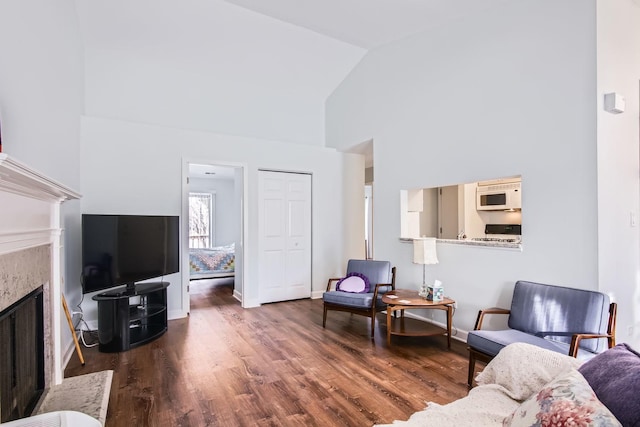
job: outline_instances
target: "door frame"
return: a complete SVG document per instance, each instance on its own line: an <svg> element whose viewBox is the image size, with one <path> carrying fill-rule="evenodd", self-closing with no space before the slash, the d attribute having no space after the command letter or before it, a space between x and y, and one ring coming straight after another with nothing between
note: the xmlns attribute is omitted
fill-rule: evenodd
<svg viewBox="0 0 640 427"><path fill-rule="evenodd" d="M365 223L366 233L365 237L369 236L368 239L365 239L365 259L374 259L373 247L373 238L374 240L373 231L374 230L373 219L374 214L373 207L373 196L374 192L373 183L365 183L365 201L367 205L365 216Z"/></svg>
<svg viewBox="0 0 640 427"><path fill-rule="evenodd" d="M260 186L261 172L268 172L288 174L304 175L309 176L309 255L310 259L309 272L309 298L313 298L313 226L313 213L314 207L313 203L314 195L314 176L313 172L308 171L265 168L258 168L257 185ZM258 298L259 304L264 304L263 296L259 277L258 279ZM261 255L261 231L258 229L258 238L257 249L259 254ZM258 192L258 198L260 201L261 195L259 189ZM259 206L256 210L260 210Z"/></svg>
<svg viewBox="0 0 640 427"><path fill-rule="evenodd" d="M248 168L246 163L230 162L198 158L182 158L182 189L181 212L181 229L182 233L181 246L182 308L183 314L188 315L190 311L190 305L189 286L190 282L189 255L188 221L189 215L189 187L188 180L190 164L211 165L216 166L229 167L240 170L242 178L240 185L240 205L241 217L239 235L240 245L236 244L236 262L236 268L234 280L234 296L244 308L244 291L248 268L247 263L247 243L246 239L248 227L248 213L246 199L248 192ZM240 275L237 268L238 264L241 265ZM233 185L239 185L235 180Z"/></svg>

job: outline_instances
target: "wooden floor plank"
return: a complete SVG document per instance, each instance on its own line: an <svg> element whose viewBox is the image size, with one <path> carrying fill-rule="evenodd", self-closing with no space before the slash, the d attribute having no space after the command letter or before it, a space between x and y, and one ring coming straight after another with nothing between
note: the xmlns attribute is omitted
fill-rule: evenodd
<svg viewBox="0 0 640 427"><path fill-rule="evenodd" d="M233 297L233 284L228 281L200 281L192 283L191 310L189 318L170 321L167 332L155 341L123 353L101 353L95 348L83 349L86 364L82 366L74 353L64 373L67 377L108 369L114 370L106 427L141 426L370 426L376 423L389 423L396 419L407 419L413 412L424 409L426 400L444 404L466 395L467 354L464 344L453 340L451 350L447 349L445 337L392 337L391 348L386 344L385 315L379 315L374 342L369 337L370 319L342 312L329 312L326 329L322 327L322 301L309 299L270 304L244 310Z"/></svg>

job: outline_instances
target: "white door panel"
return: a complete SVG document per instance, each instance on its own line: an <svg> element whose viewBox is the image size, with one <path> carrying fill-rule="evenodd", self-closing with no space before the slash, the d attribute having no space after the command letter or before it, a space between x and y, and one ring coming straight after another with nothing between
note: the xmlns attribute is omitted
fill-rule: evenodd
<svg viewBox="0 0 640 427"><path fill-rule="evenodd" d="M260 299L263 303L311 297L311 175L275 172L260 171L260 196L259 227L260 233L259 250L260 256L259 265Z"/></svg>
<svg viewBox="0 0 640 427"><path fill-rule="evenodd" d="M289 203L289 237L304 238L306 237L307 229L305 221L305 210L306 206L304 201L293 201Z"/></svg>
<svg viewBox="0 0 640 427"><path fill-rule="evenodd" d="M284 251L277 250L266 250L262 255L264 258L264 285L269 288L275 288L283 286L284 279L284 275L283 275L285 263L284 261L285 255Z"/></svg>

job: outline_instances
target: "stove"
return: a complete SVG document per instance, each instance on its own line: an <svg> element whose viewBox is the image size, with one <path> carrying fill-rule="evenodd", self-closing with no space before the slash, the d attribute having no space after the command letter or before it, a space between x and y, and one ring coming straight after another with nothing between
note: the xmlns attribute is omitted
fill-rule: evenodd
<svg viewBox="0 0 640 427"><path fill-rule="evenodd" d="M474 241L508 243L521 243L521 224L486 224L485 229L485 237L476 238L470 239Z"/></svg>
<svg viewBox="0 0 640 427"><path fill-rule="evenodd" d="M472 238L471 240L475 241L496 242L512 243L516 243L520 242L520 238L510 237L510 238L488 237L485 237L481 238Z"/></svg>

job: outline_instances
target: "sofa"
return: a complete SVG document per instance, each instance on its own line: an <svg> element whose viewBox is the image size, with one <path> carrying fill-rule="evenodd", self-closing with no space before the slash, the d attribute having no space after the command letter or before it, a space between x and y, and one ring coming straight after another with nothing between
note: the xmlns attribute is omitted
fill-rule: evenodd
<svg viewBox="0 0 640 427"><path fill-rule="evenodd" d="M377 426L384 427L416 426L429 427L456 426L566 426L620 426L640 427L640 354L626 344L619 344L599 354L586 362L563 354L526 343L513 343L504 347L476 378L477 386L469 391L467 396L445 405L428 402L426 408L413 414L408 420Z"/></svg>

